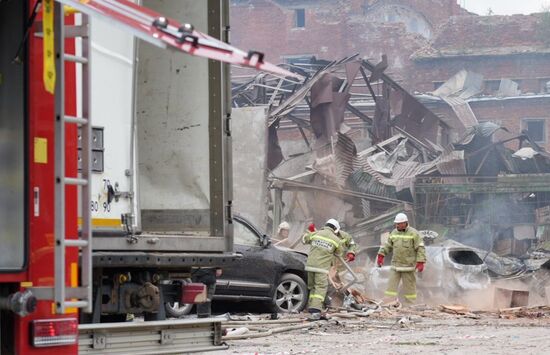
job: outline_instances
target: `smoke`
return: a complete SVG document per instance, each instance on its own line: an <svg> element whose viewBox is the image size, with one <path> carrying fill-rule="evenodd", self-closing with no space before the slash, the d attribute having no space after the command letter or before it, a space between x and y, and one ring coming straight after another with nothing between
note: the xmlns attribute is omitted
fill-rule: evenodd
<svg viewBox="0 0 550 355"><path fill-rule="evenodd" d="M466 306L473 311L495 311L499 309L520 306L550 305L550 269L542 268L534 272L516 271L510 274L501 269L503 275L510 275L489 277L488 273L479 257L473 259L474 251L461 251L458 256L444 247L431 247L427 247L428 263L423 273L417 273L417 303L435 306L443 304L458 304ZM374 267L377 248L368 248L359 253L354 268L359 277L359 282L352 286L369 298L380 300L385 299L384 293L386 289L390 274L389 259L383 268ZM454 260L452 264L446 261L445 252L449 252L449 257ZM401 289L400 299L405 302Z"/></svg>
<svg viewBox="0 0 550 355"><path fill-rule="evenodd" d="M445 213L450 216L459 216L451 219L449 238L469 246L485 250L492 251L494 246L495 241L501 238L509 238L514 237L513 232L513 225L533 223L535 203L534 197L527 196L526 198L521 194L514 195L485 195L475 198L470 201L462 201L458 203L452 204ZM453 229L453 222L455 225Z"/></svg>

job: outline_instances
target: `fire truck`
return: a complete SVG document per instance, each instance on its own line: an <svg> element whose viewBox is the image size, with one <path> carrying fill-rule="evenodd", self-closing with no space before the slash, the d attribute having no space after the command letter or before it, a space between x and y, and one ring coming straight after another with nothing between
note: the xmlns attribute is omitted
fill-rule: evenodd
<svg viewBox="0 0 550 355"><path fill-rule="evenodd" d="M191 270L201 267L222 267L239 257L233 251L231 198L231 149L229 64L268 71L281 76L297 76L264 60L263 53L240 50L229 45L228 0L140 0L0 0L0 348L2 354L114 354L131 353L140 354L177 353L221 348L221 326L218 318L166 320L165 305L205 301L205 285L188 282ZM129 313L144 321L125 321ZM193 23L181 23L171 18L186 19Z"/></svg>

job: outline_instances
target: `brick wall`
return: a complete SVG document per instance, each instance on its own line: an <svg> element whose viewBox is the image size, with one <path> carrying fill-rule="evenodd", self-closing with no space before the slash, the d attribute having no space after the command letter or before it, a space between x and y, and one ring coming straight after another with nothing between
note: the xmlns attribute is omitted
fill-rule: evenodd
<svg viewBox="0 0 550 355"><path fill-rule="evenodd" d="M344 1L340 0L296 3L292 6L282 6L275 0L252 0L248 1L233 1L231 9L231 42L241 48L263 51L272 62L281 62L284 56L302 55L307 54L330 60L340 58L358 53L362 56L378 59L382 53L392 54L400 59L394 59L395 67L389 68L401 72L411 54L428 43L421 36L407 35L404 25L376 22L366 18L369 11L383 5L399 4L410 8L426 17L434 28L453 15L466 13L452 0L352 0ZM305 8L305 28L295 28L295 8ZM406 47L401 54L396 49Z"/></svg>
<svg viewBox="0 0 550 355"><path fill-rule="evenodd" d="M386 0L380 1L376 0L374 1L365 1L371 4L370 6L372 7L383 4L397 4L408 7L422 13L427 20L435 27L448 20L449 16L467 15L469 13L458 5L457 1L451 0Z"/></svg>
<svg viewBox="0 0 550 355"><path fill-rule="evenodd" d="M546 144L540 144L548 151L550 151L550 98L541 98L537 99L532 99L502 100L486 102L477 102L471 103L471 107L479 121L493 121L507 128L511 134L501 133L496 137L501 139L513 135L519 135L522 129L526 129L522 124L522 120L528 118L545 119L545 126L546 130L545 135ZM516 150L518 144L514 143L507 146Z"/></svg>
<svg viewBox="0 0 550 355"><path fill-rule="evenodd" d="M474 101L469 103L479 122L490 121L498 124L506 128L510 132L499 131L495 136L495 140L504 140L520 134L522 130L526 128L522 122L525 119L545 119L545 126L546 144L541 144L541 146L550 152L550 98L524 98L520 99L505 99L485 101ZM435 113L449 117L453 117L453 113L448 105L442 103L429 105L429 108ZM506 144L509 149L517 149L517 140L516 141Z"/></svg>
<svg viewBox="0 0 550 355"><path fill-rule="evenodd" d="M448 48L457 49L487 48L537 46L544 45L540 38L536 33L540 21L541 15L488 16L457 16L449 18L443 26L439 29L437 37L434 40L433 46L440 50Z"/></svg>
<svg viewBox="0 0 550 355"><path fill-rule="evenodd" d="M323 8L305 7L305 14L306 24L304 28L295 28L295 10L291 8L284 8L268 0L251 1L248 6L240 5L231 7L231 42L238 47L245 49L252 49L264 52L269 60L276 63L282 62L283 56L304 55L312 55L326 59L341 58L346 52L343 47L343 28L340 24L348 10L346 6L339 8Z"/></svg>
<svg viewBox="0 0 550 355"><path fill-rule="evenodd" d="M408 77L411 87L414 87L416 91L427 92L434 90L434 82L440 82L445 81L453 75L463 69L482 74L485 80L498 80L505 78L521 80L520 89L523 93L540 93L541 78L550 78L550 54L526 54L524 55L514 55L495 57L461 57L423 60L415 62L413 71Z"/></svg>

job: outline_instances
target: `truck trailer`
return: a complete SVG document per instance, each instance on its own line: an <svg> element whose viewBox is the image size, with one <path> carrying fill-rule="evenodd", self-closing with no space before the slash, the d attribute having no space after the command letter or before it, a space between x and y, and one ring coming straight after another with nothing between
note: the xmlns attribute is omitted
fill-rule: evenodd
<svg viewBox="0 0 550 355"><path fill-rule="evenodd" d="M222 267L240 256L233 252L231 196L231 130L229 64L269 71L281 76L296 75L265 61L263 53L240 50L229 45L229 5L227 0L190 1L64 0L0 1L0 225L0 313L2 354L99 353L177 353L221 348L221 321L216 318L180 320L166 320L165 304L204 302L205 285L189 282L191 270L201 267ZM126 322L128 315L143 317L143 321ZM179 23L174 17L191 23Z"/></svg>

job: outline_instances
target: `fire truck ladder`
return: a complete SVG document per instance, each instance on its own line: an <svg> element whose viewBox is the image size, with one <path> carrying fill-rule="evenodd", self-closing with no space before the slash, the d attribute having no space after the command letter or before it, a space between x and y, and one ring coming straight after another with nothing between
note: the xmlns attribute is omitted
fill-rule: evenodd
<svg viewBox="0 0 550 355"><path fill-rule="evenodd" d="M82 22L81 26L64 27L64 6L56 1L54 6L55 60L57 77L55 91L55 277L53 298L55 302L56 312L62 314L70 307L81 308L86 312L92 313L92 236L90 203L91 199L91 138L92 132L90 118L90 63L89 58L91 46L89 37L90 29L89 17L85 14L81 14ZM65 81L64 70L66 61L80 64L82 75L82 118L65 115ZM65 194L67 185L77 185L80 189L80 208L82 220L80 237L76 239L67 238L66 234L65 213ZM80 127L79 134L81 172L79 177L67 177L65 165L66 148L65 125L67 124L76 124ZM66 287L66 248L80 248L81 267L80 286ZM81 37L82 49L82 56L65 54L64 41L66 37Z"/></svg>

